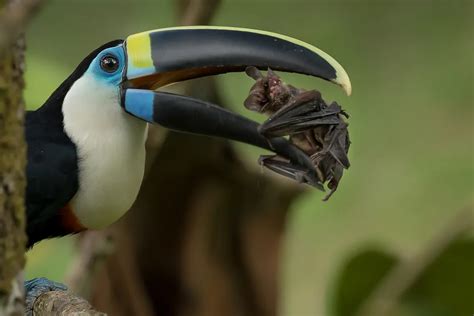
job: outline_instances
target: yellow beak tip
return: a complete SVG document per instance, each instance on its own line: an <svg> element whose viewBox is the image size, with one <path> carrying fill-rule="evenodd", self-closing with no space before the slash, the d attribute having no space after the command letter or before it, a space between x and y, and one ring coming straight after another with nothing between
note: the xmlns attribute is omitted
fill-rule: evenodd
<svg viewBox="0 0 474 316"><path fill-rule="evenodd" d="M349 81L347 84L343 84L341 85L347 96L350 96L352 93L352 87Z"/></svg>

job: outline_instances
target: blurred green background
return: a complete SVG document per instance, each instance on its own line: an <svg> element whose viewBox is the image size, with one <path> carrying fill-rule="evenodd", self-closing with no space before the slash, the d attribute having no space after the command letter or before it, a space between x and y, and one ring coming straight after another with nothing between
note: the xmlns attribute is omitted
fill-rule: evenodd
<svg viewBox="0 0 474 316"><path fill-rule="evenodd" d="M336 100L350 113L351 159L352 167L345 174L338 190L328 203L321 202L323 193L310 189L293 205L285 248L281 310L283 315L326 315L331 308L336 278L347 259L369 245L407 258L419 251L460 209L473 203L474 159L473 141L474 61L474 2L469 0L438 1L312 0L227 0L222 3L213 24L258 28L286 34L314 44L336 58L346 69L352 79L353 95L347 98L338 87L317 79L293 75L283 75L292 85L320 90L327 101ZM104 42L141 31L175 25L175 10L173 1L96 1L49 1L27 30L26 101L30 109L38 107L86 55ZM44 276L61 282L73 255L72 238L42 242L28 253L27 277ZM252 81L242 74L222 75L219 83L227 102L235 110L260 120L264 118L247 113L242 105ZM252 148L236 145L253 162L261 152Z"/></svg>

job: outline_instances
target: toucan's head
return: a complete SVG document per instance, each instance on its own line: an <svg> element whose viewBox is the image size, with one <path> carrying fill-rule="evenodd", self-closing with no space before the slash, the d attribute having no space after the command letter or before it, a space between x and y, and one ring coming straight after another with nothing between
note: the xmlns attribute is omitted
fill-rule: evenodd
<svg viewBox="0 0 474 316"><path fill-rule="evenodd" d="M134 34L123 40L108 43L92 53L78 68L83 72L81 79L72 84L68 93L68 100L79 100L95 107L95 111L104 112L100 105L113 106L140 120L181 131L223 137L248 143L272 150L292 160L309 168L314 168L306 156L283 139L273 139L270 144L257 130L257 124L243 117L208 103L188 97L155 91L158 88L168 84L193 78L245 70L247 66L309 75L333 82L342 87L347 94L351 94L351 84L347 74L340 64L327 54L311 45L289 37L273 33L241 28L197 26L169 28ZM70 106L70 111L76 111L78 107L74 101Z"/></svg>

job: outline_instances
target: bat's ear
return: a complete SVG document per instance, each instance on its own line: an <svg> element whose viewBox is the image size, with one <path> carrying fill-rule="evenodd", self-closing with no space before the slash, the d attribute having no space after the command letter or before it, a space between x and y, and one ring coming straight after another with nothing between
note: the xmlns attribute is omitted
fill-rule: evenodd
<svg viewBox="0 0 474 316"><path fill-rule="evenodd" d="M247 67L246 67L245 71L247 75L255 80L257 80L263 78L263 77L262 73L255 67L253 66L249 66Z"/></svg>
<svg viewBox="0 0 474 316"><path fill-rule="evenodd" d="M261 93L251 93L246 99L244 102L244 106L248 109L252 111L259 112L261 112L263 107L268 102Z"/></svg>

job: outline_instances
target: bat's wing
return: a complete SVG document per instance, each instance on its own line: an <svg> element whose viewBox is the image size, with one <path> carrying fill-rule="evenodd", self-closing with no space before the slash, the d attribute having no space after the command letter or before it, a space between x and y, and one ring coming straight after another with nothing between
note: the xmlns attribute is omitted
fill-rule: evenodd
<svg viewBox="0 0 474 316"><path fill-rule="evenodd" d="M292 103L282 108L271 116L259 128L260 133L268 137L272 137L290 135L323 125L337 125L341 121L339 114L345 115L342 109L336 102L326 107L318 91L310 91L299 94Z"/></svg>
<svg viewBox="0 0 474 316"><path fill-rule="evenodd" d="M321 191L325 191L323 185L313 172L306 170L299 166L294 165L278 156L270 155L261 156L259 160L260 164L273 171L279 174L289 178L295 180L300 183L304 183L315 187L321 190Z"/></svg>
<svg viewBox="0 0 474 316"><path fill-rule="evenodd" d="M340 121L337 125L331 126L324 136L322 141L324 149L323 152L328 153L342 166L346 169L349 169L350 163L347 154L350 144L350 142L346 122Z"/></svg>

